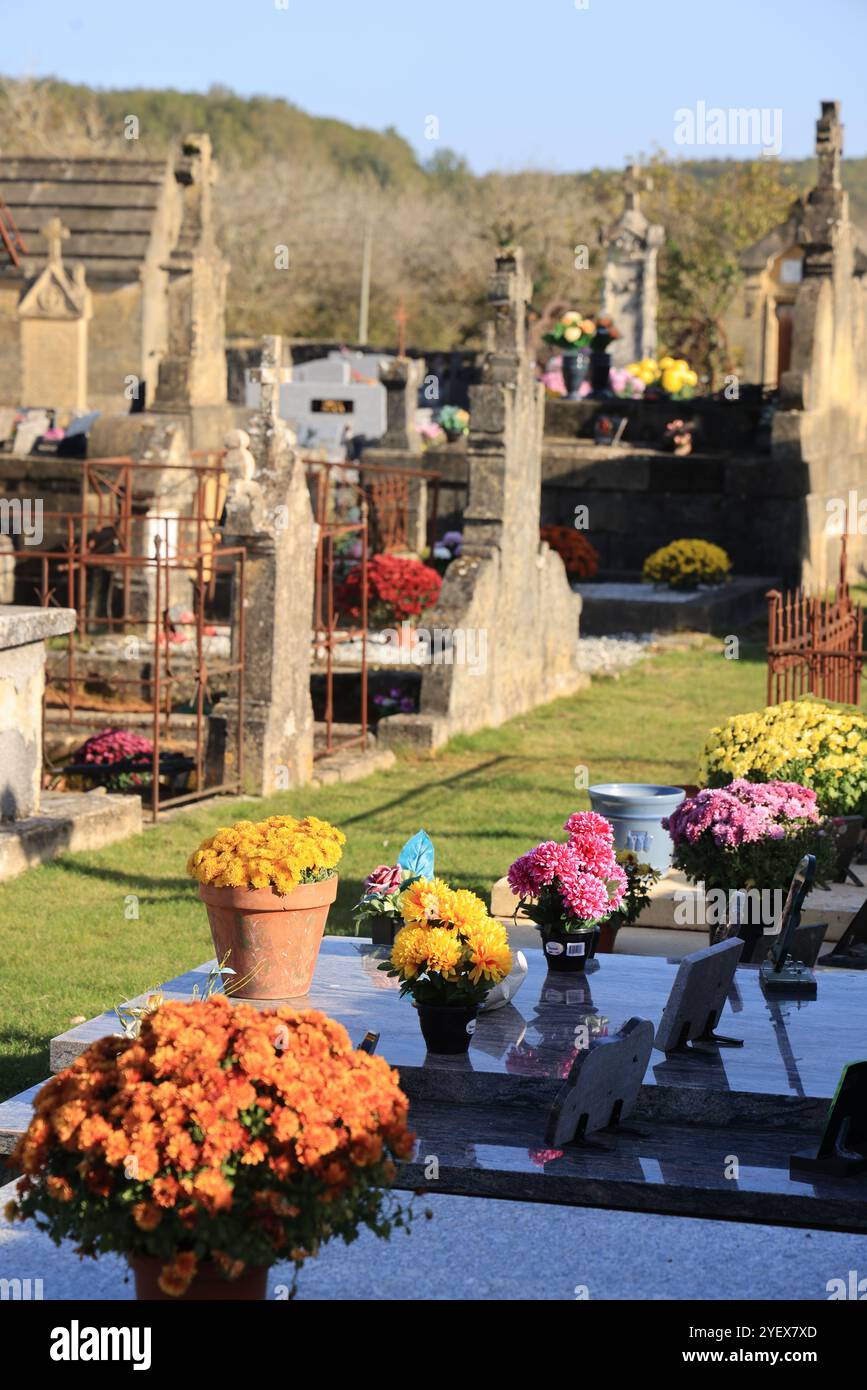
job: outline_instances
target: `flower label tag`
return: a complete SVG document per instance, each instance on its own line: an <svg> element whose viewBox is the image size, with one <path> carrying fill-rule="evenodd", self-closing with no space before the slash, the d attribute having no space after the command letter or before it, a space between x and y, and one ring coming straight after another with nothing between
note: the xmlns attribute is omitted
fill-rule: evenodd
<svg viewBox="0 0 867 1390"><path fill-rule="evenodd" d="M554 941L549 941L545 946L545 951L548 956L558 956L562 954L564 949L563 945L561 943Z"/></svg>
<svg viewBox="0 0 867 1390"><path fill-rule="evenodd" d="M468 1035L472 1035L475 1033L477 1025L477 1019L471 1019L466 1025L466 1031Z"/></svg>
<svg viewBox="0 0 867 1390"><path fill-rule="evenodd" d="M568 957L582 957L585 953L585 943L581 942L576 943L568 943L566 947L566 953Z"/></svg>

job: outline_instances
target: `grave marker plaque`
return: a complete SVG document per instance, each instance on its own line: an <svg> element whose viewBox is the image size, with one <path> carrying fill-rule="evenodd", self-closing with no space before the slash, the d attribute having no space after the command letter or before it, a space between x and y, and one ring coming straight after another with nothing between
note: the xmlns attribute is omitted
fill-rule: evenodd
<svg viewBox="0 0 867 1390"><path fill-rule="evenodd" d="M862 970L867 969L867 901L866 899L831 952L820 960L821 965L842 968L848 968Z"/></svg>
<svg viewBox="0 0 867 1390"><path fill-rule="evenodd" d="M698 951L684 958L681 962L654 1041L655 1049L666 1053L700 1051L713 1046L743 1046L742 1041L716 1035L715 1031L745 945L741 938L734 937Z"/></svg>
<svg viewBox="0 0 867 1390"><path fill-rule="evenodd" d="M566 1082L551 1109L546 1142L558 1149L573 1141L581 1143L589 1133L618 1126L634 1110L652 1050L654 1031L651 1021L632 1018L612 1037L594 1039L575 1061Z"/></svg>
<svg viewBox="0 0 867 1390"><path fill-rule="evenodd" d="M817 1153L799 1153L790 1158L790 1175L794 1178L804 1174L840 1176L851 1176L867 1171L867 1060L847 1064L844 1069L834 1097Z"/></svg>
<svg viewBox="0 0 867 1390"><path fill-rule="evenodd" d="M782 914L782 926L777 942L760 968L760 982L766 993L786 994L793 997L815 998L817 994L815 978L810 968L794 958L792 951L794 942L800 923L800 915L804 900L814 881L816 862L815 856L807 854L803 857L792 879Z"/></svg>

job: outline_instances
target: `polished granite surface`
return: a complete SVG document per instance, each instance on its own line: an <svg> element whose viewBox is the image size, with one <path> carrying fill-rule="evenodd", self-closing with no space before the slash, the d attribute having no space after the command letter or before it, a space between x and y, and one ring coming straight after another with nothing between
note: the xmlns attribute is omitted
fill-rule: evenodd
<svg viewBox="0 0 867 1390"><path fill-rule="evenodd" d="M311 994L293 1004L321 1009L344 1024L356 1044L369 1029L380 1034L378 1052L399 1068L409 1093L420 1098L470 1102L495 1097L503 1102L551 1098L567 1074L587 1036L612 1034L630 1017L648 1018L657 1025L678 969L677 963L654 957L612 955L600 957L590 974L569 976L548 974L541 951L528 950L529 976L512 1004L481 1016L466 1059L427 1055L412 1003L399 997L396 982L377 969L387 951L360 938L325 938ZM817 1000L765 999L755 966L739 967L717 1030L744 1040L744 1048L715 1050L706 1055L670 1056L653 1052L645 1079L645 1097L649 1087L663 1087L671 1102L670 1117L677 1118L679 1105L688 1112L702 1098L712 1097L721 1123L737 1120L743 1097L775 1099L816 1125L834 1092L844 1063L867 1057L867 976L862 972L817 970ZM68 1064L93 1039L119 1030L115 1014L107 1013L51 1040L51 1070ZM195 984L202 988L210 967L210 962L167 983L166 998L189 997Z"/></svg>
<svg viewBox="0 0 867 1390"><path fill-rule="evenodd" d="M412 1005L398 996L397 984L377 969L387 952L359 938L325 938L311 994L297 1004L321 1009L342 1022L357 1044L368 1030L381 1034L377 1052L399 1068L417 1138L416 1155L399 1169L399 1187L485 1198L867 1233L867 1173L851 1179L790 1179L789 1156L815 1147L844 1063L867 1057L867 977L861 972L817 970L818 998L811 1001L764 998L755 966L739 967L717 1030L745 1040L743 1048L672 1057L653 1052L635 1111L624 1128L595 1133L589 1143L553 1150L547 1138L552 1103L587 1037L613 1035L630 1016L658 1022L678 968L677 961L626 955L603 956L587 976L548 975L541 951L527 951L529 975L513 1003L480 1018L468 1055L455 1058L427 1055ZM51 1069L65 1066L93 1039L119 1030L116 1015L108 1012L52 1040ZM29 1112L33 1090L0 1106L0 1151L7 1149ZM166 984L165 998L186 998L206 984L210 962Z"/></svg>

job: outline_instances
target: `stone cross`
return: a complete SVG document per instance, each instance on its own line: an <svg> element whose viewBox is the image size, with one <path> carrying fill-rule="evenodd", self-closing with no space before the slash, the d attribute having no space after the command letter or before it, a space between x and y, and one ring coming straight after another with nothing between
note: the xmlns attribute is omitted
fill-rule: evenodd
<svg viewBox="0 0 867 1390"><path fill-rule="evenodd" d="M818 174L817 187L821 189L841 189L840 166L843 147L843 127L839 120L840 102L826 101L822 103L822 113L816 125L816 152L818 160Z"/></svg>
<svg viewBox="0 0 867 1390"><path fill-rule="evenodd" d="M42 230L48 246L48 263L58 267L62 262L62 242L70 237L70 231L64 225L59 217L55 216L48 220Z"/></svg>
<svg viewBox="0 0 867 1390"><path fill-rule="evenodd" d="M523 253L520 248L498 250L495 269L490 281L488 300L495 310L494 327L495 356L517 361L526 352L527 332L527 312L532 294L532 280L525 267Z"/></svg>
<svg viewBox="0 0 867 1390"><path fill-rule="evenodd" d="M404 300L401 298L398 311L395 317L395 321L398 325L399 334L398 347L398 358L403 359L406 355L406 333L408 318Z"/></svg>
<svg viewBox="0 0 867 1390"><path fill-rule="evenodd" d="M652 180L649 175L644 175L640 166L634 163L625 170L623 181L625 197L625 206L627 210L640 211L640 196L643 191L651 191L653 186Z"/></svg>
<svg viewBox="0 0 867 1390"><path fill-rule="evenodd" d="M280 419L280 385L291 380L291 367L284 366L282 362L282 337L278 335L265 335L262 340L262 351L260 367L251 372L251 379L260 383L261 388L259 413L274 421Z"/></svg>

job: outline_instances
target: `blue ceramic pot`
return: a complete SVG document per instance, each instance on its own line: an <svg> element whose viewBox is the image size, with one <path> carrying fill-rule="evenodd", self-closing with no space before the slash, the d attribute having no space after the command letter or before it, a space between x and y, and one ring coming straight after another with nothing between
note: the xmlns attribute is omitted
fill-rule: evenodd
<svg viewBox="0 0 867 1390"><path fill-rule="evenodd" d="M615 784L599 784L588 788L592 809L611 821L615 835L615 846L618 850L631 849L645 862L664 873L671 866L673 847L668 831L662 828L662 819L670 815L685 798L684 789L668 785L619 783Z"/></svg>

